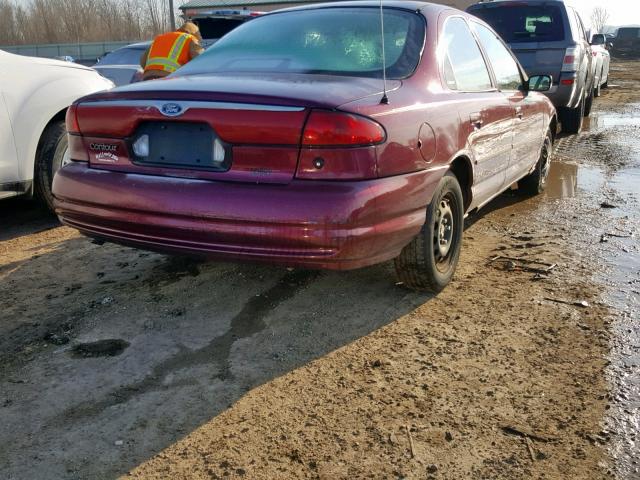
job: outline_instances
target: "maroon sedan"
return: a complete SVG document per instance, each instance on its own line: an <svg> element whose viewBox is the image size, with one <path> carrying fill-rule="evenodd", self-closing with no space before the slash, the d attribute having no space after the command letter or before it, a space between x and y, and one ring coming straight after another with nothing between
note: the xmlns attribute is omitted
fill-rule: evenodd
<svg viewBox="0 0 640 480"><path fill-rule="evenodd" d="M382 17L378 2L361 1L308 6L267 14L234 30L205 53L166 79L129 86L81 99L67 111L71 162L58 172L54 182L56 210L63 222L93 237L149 249L193 254L226 260L249 260L312 268L352 269L394 259L399 278L409 287L439 291L450 281L459 260L464 214L482 206L516 182L530 194L544 189L557 121L553 105L540 93L551 86L551 77L528 78L506 46L485 23L460 11L428 3L385 1Z"/></svg>

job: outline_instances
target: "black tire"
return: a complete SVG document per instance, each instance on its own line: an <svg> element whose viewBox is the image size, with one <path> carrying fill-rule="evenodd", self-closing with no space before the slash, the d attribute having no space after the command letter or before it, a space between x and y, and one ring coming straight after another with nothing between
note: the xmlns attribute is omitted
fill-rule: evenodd
<svg viewBox="0 0 640 480"><path fill-rule="evenodd" d="M64 121L50 123L46 128L41 138L38 148L34 175L35 193L37 197L50 211L54 211L52 189L52 184L55 173L61 168L63 161L64 155L68 147L68 142L66 130Z"/></svg>
<svg viewBox="0 0 640 480"><path fill-rule="evenodd" d="M548 131L544 141L539 159L533 172L519 181L518 186L519 191L527 195L537 195L543 192L547 183L553 150L553 137L551 131Z"/></svg>
<svg viewBox="0 0 640 480"><path fill-rule="evenodd" d="M584 97L581 101L579 106L573 109L567 108L560 110L560 118L563 131L570 134L576 134L580 132L583 122L586 103Z"/></svg>
<svg viewBox="0 0 640 480"><path fill-rule="evenodd" d="M462 237L464 226L464 205L462 192L458 181L453 173L448 172L441 180L427 209L426 222L421 231L394 261L396 273L399 279L406 286L412 289L437 293L441 292L451 280L458 264L462 242Z"/></svg>
<svg viewBox="0 0 640 480"><path fill-rule="evenodd" d="M590 95L587 98L585 102L585 107L583 115L585 118L589 116L592 110L593 102L594 99L593 90Z"/></svg>
<svg viewBox="0 0 640 480"><path fill-rule="evenodd" d="M602 84L601 88L603 89L607 89L609 86L608 82L609 78L607 76L607 81Z"/></svg>

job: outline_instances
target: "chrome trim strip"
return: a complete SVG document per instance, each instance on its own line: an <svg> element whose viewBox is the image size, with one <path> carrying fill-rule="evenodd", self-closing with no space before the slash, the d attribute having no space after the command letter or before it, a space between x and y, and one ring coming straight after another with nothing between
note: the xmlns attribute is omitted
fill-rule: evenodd
<svg viewBox="0 0 640 480"><path fill-rule="evenodd" d="M178 101L169 99L165 101L149 100L105 100L81 102L79 106L104 107L126 107L149 108L155 108L162 114L162 106L169 103L177 104L183 107L183 113L192 108L203 109L247 110L260 111L289 112L296 112L303 111L305 107L295 107L272 105L241 103L208 101Z"/></svg>

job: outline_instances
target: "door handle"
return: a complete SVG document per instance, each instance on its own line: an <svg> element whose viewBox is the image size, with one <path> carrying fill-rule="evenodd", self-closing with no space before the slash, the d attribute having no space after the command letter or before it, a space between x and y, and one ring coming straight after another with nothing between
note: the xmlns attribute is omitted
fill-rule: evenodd
<svg viewBox="0 0 640 480"><path fill-rule="evenodd" d="M472 113L470 116L470 122L472 126L476 129L481 129L484 123L482 119L482 117L480 113Z"/></svg>

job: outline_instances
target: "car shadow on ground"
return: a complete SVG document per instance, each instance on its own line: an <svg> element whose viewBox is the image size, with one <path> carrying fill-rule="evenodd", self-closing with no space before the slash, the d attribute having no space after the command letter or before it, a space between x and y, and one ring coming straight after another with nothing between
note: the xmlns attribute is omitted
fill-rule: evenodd
<svg viewBox="0 0 640 480"><path fill-rule="evenodd" d="M34 200L19 198L14 198L0 201L0 241L6 241L26 235L31 234L58 226L59 222L56 216Z"/></svg>
<svg viewBox="0 0 640 480"><path fill-rule="evenodd" d="M4 420L0 428L0 465L8 476L39 478L110 478L123 474L212 419L252 389L342 347L406 315L432 298L428 295L409 291L397 284L390 263L351 272L319 272L267 266L217 263L140 251L111 244L96 245L84 238L72 238L51 245L47 251L14 266L0 281L0 297L8 303L0 314L0 357L4 363L0 375L0 403ZM24 222L24 235L35 224L40 226L41 218ZM96 351L92 342L107 340Z"/></svg>

